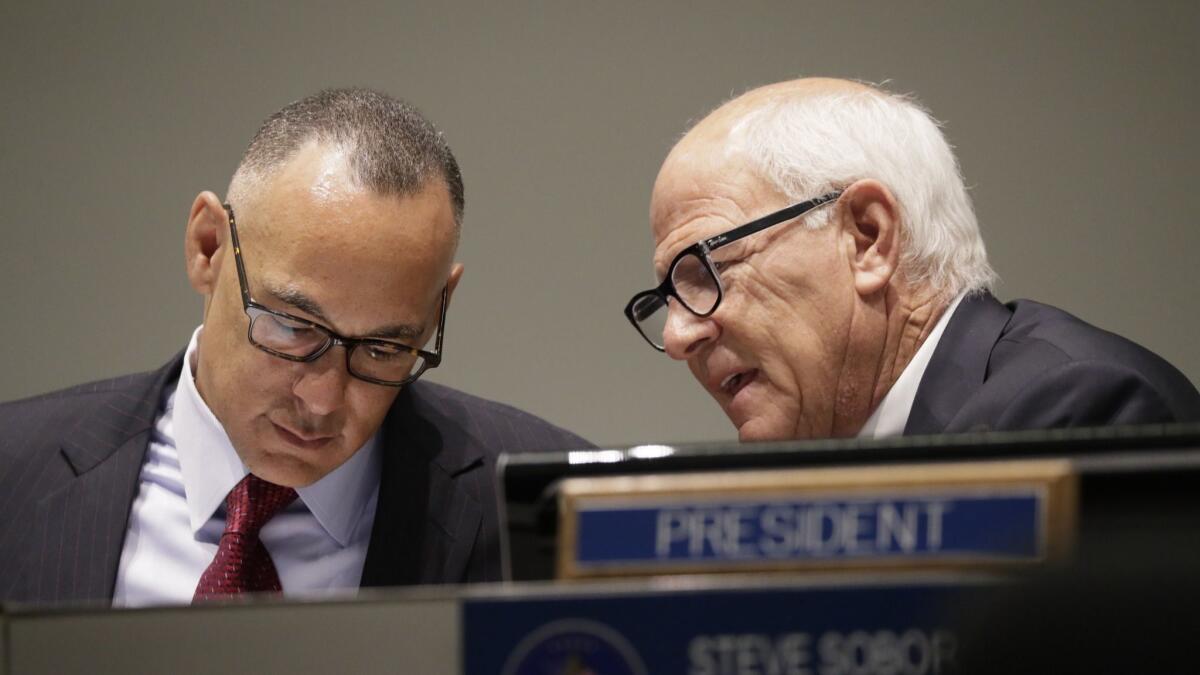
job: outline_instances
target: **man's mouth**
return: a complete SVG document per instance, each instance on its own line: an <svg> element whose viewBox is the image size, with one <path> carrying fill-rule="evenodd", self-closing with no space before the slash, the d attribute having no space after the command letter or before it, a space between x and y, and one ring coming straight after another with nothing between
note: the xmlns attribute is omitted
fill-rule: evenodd
<svg viewBox="0 0 1200 675"><path fill-rule="evenodd" d="M759 372L756 368L751 370L736 372L729 375L721 382L720 387L721 391L731 398L735 396L742 389L753 381Z"/></svg>
<svg viewBox="0 0 1200 675"><path fill-rule="evenodd" d="M272 425L280 437L289 444L298 447L308 449L316 449L322 447L334 438L334 436L317 434L308 434L301 432L294 431L289 428L273 422Z"/></svg>

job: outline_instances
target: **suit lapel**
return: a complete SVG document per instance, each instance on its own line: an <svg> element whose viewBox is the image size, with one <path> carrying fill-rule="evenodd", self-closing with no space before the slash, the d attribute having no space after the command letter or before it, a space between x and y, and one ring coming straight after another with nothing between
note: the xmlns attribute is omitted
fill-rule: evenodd
<svg viewBox="0 0 1200 675"><path fill-rule="evenodd" d="M45 496L36 506L31 529L32 551L24 576L32 597L41 602L62 603L111 599L131 507L138 488L138 479L164 387L176 376L181 366L181 354L154 374L135 376L116 382L110 392L94 397L94 407L83 410L75 427L65 433L60 453L75 477Z"/></svg>
<svg viewBox="0 0 1200 675"><path fill-rule="evenodd" d="M421 384L417 383L401 392L384 425L382 473L377 509L361 583L362 587L461 582L481 527L482 509L472 485L482 473L482 455L463 428L463 421L450 419L423 400Z"/></svg>
<svg viewBox="0 0 1200 675"><path fill-rule="evenodd" d="M905 429L905 435L942 433L961 407L984 382L992 349L999 339L1012 315L1011 311L987 292L964 298L951 318L932 356L920 383Z"/></svg>

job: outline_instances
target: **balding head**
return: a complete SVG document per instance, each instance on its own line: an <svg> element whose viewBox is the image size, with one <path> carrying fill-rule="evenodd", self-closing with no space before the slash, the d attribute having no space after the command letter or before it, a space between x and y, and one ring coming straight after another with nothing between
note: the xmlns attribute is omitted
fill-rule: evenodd
<svg viewBox="0 0 1200 675"><path fill-rule="evenodd" d="M264 182L299 150L314 143L336 149L346 161L352 178L360 185L383 195L403 196L416 193L432 181L443 181L454 211L456 225L461 225L465 203L463 182L457 161L441 133L417 109L405 102L377 91L359 88L324 90L289 104L265 120L246 149L228 188L228 200L233 203L253 199Z"/></svg>
<svg viewBox="0 0 1200 675"><path fill-rule="evenodd" d="M718 141L727 138L729 132L748 115L768 106L822 96L843 95L882 95L880 91L868 85L852 81L829 78L804 78L758 87L724 103L692 127L678 145L684 145L689 142Z"/></svg>
<svg viewBox="0 0 1200 675"><path fill-rule="evenodd" d="M895 194L903 214L901 275L910 282L924 285L948 298L966 291L990 290L995 279L956 160L937 123L915 100L858 82L829 78L805 78L758 87L725 103L692 127L670 153L659 175L688 174L694 166L732 157L761 176L770 186L797 201L867 178L879 180ZM820 226L825 219L818 217L805 222L811 227Z"/></svg>

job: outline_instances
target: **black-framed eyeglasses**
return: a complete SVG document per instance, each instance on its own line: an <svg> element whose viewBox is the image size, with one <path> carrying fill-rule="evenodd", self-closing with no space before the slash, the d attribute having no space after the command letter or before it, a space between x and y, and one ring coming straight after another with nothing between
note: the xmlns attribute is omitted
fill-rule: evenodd
<svg viewBox="0 0 1200 675"><path fill-rule="evenodd" d="M625 315L646 341L658 351L665 351L664 331L669 313L669 300L674 297L686 310L699 317L707 317L713 314L720 304L724 293L718 271L709 255L712 251L770 227L796 218L818 207L836 200L842 193L841 189L813 199L792 205L725 232L695 243L681 251L672 261L663 280L658 287L642 291L634 295L625 308Z"/></svg>
<svg viewBox="0 0 1200 675"><path fill-rule="evenodd" d="M426 370L439 366L442 359L442 346L449 287L443 287L435 345L435 351L431 352L390 340L345 337L320 324L263 306L251 299L233 209L227 202L224 206L227 213L244 311L250 320L247 335L250 343L265 352L289 361L310 362L319 358L335 344L345 347L347 371L356 378L379 385L398 387L416 381Z"/></svg>

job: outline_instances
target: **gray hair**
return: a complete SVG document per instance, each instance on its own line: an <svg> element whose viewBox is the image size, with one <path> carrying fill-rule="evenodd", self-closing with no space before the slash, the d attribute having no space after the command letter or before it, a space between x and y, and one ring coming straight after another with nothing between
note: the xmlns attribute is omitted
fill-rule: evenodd
<svg viewBox="0 0 1200 675"><path fill-rule="evenodd" d="M876 179L893 191L901 210L901 255L898 271L906 282L934 289L946 300L964 291L991 290L997 278L988 261L976 217L955 157L936 120L912 98L874 89L860 91L820 93L801 96L778 95L737 120L730 134L764 178L793 200L808 199L863 179ZM803 221L807 227L821 227L829 223L829 210Z"/></svg>
<svg viewBox="0 0 1200 675"><path fill-rule="evenodd" d="M267 118L249 144L231 181L228 195L231 201L285 162L304 145L312 141L332 144L346 151L353 176L365 187L384 195L411 195L421 190L431 178L439 177L444 180L450 195L457 225L461 225L465 204L464 187L458 164L442 134L413 106L382 93L364 88L326 89L290 104Z"/></svg>

